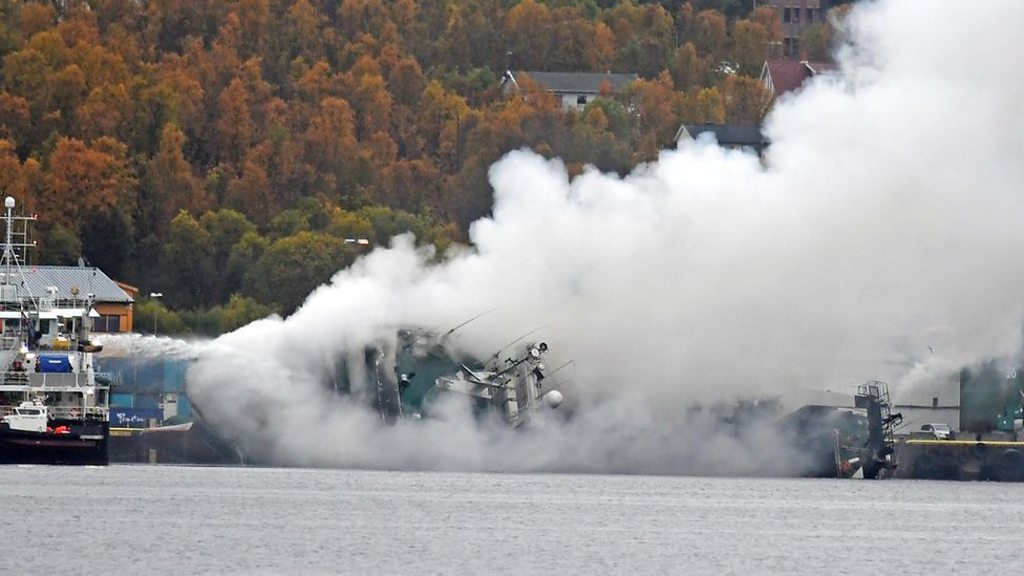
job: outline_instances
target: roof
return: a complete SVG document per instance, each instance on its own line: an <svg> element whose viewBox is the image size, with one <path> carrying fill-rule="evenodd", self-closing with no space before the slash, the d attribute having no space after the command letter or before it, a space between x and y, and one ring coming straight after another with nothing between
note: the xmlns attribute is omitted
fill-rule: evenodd
<svg viewBox="0 0 1024 576"><path fill-rule="evenodd" d="M724 147L740 147L747 146L757 149L763 148L768 143L761 130L760 126L754 125L728 125L699 124L695 125L683 125L677 133L677 141L683 137L688 136L693 139L697 139L700 135L708 133L713 134L718 144Z"/></svg>
<svg viewBox="0 0 1024 576"><path fill-rule="evenodd" d="M46 294L46 288L52 286L57 288L57 300L62 301L84 300L87 294L94 294L96 302L115 303L130 303L134 300L100 269L93 267L63 266L27 266L22 268L25 284L32 295L37 298ZM78 296L73 295L71 291L72 287L78 287Z"/></svg>
<svg viewBox="0 0 1024 576"><path fill-rule="evenodd" d="M557 72L518 71L506 73L506 79L518 85L517 78L521 79L524 74L554 93L599 93L602 85L605 81L609 82L616 91L621 89L626 85L637 80L637 75L629 73Z"/></svg>
<svg viewBox="0 0 1024 576"><path fill-rule="evenodd" d="M812 62L781 59L767 60L762 68L761 80L775 96L798 89L807 78L823 73L833 71L835 67L834 63L821 61Z"/></svg>

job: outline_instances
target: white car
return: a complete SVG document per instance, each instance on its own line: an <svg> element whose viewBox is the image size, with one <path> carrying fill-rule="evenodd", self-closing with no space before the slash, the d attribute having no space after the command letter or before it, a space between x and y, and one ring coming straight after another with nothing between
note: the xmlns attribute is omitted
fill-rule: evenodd
<svg viewBox="0 0 1024 576"><path fill-rule="evenodd" d="M944 440L953 438L954 435L949 425L942 423L929 423L921 426L921 431L932 435L937 439Z"/></svg>

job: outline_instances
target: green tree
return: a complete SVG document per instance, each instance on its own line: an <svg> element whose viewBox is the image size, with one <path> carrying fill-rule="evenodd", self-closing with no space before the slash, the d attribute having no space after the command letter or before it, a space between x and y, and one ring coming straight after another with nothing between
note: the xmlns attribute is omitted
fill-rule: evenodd
<svg viewBox="0 0 1024 576"><path fill-rule="evenodd" d="M355 257L355 251L341 239L322 233L303 231L294 235L274 241L249 272L245 280L246 292L260 302L265 303L284 313L289 313L297 308L314 288L328 281L333 274L351 264Z"/></svg>
<svg viewBox="0 0 1024 576"><path fill-rule="evenodd" d="M236 247L247 234L256 234L256 227L242 213L225 208L203 214L199 221L202 228L207 232L210 243L210 256L213 270L218 271L211 279L211 302L223 302L226 298L240 289L244 271L231 267L231 257Z"/></svg>
<svg viewBox="0 0 1024 576"><path fill-rule="evenodd" d="M752 77L757 77L761 70L767 57L768 41L769 36L764 26L759 23L748 20L741 20L734 23L733 34L733 45L732 59L739 67L740 73Z"/></svg>
<svg viewBox="0 0 1024 576"><path fill-rule="evenodd" d="M189 213L182 211L171 222L167 241L163 248L161 258L164 274L161 291L164 295L165 301L170 307L192 309L211 305L210 283L215 271L212 265L210 234Z"/></svg>
<svg viewBox="0 0 1024 576"><path fill-rule="evenodd" d="M56 223L44 230L40 231L44 241L39 248L39 263L46 265L75 265L78 259L82 254L82 243L75 232L60 224Z"/></svg>

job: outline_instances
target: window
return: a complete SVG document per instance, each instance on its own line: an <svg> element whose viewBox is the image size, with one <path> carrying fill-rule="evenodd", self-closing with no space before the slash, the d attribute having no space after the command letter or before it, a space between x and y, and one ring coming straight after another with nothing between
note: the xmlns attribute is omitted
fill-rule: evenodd
<svg viewBox="0 0 1024 576"><path fill-rule="evenodd" d="M579 97L578 95L576 102L578 106L585 106L587 103L587 97L584 95L580 95Z"/></svg>
<svg viewBox="0 0 1024 576"><path fill-rule="evenodd" d="M786 23L790 23L792 20L792 9L788 7L785 7L783 13L783 21Z"/></svg>
<svg viewBox="0 0 1024 576"><path fill-rule="evenodd" d="M793 9L793 22L796 23L800 23L801 17L800 19L800 15L801 11L799 7Z"/></svg>
<svg viewBox="0 0 1024 576"><path fill-rule="evenodd" d="M792 37L784 38L783 49L784 47L784 55L787 57L791 57L795 56L798 52L799 48L799 39Z"/></svg>
<svg viewBox="0 0 1024 576"><path fill-rule="evenodd" d="M814 22L814 13L815 9L813 8L806 8L806 20L809 24L810 23Z"/></svg>
<svg viewBox="0 0 1024 576"><path fill-rule="evenodd" d="M102 315L98 318L94 318L93 330L97 332L116 333L121 331L120 321L121 317L117 315Z"/></svg>

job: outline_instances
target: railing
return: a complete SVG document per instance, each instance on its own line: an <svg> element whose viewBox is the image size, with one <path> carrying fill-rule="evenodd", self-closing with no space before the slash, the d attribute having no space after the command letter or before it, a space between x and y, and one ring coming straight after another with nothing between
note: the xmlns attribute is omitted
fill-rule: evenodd
<svg viewBox="0 0 1024 576"><path fill-rule="evenodd" d="M67 419L106 420L109 412L109 408L104 406L90 406L86 407L57 405L59 406L46 406L47 414L49 419ZM7 416L15 413L16 406L9 406L5 405L0 407L0 416Z"/></svg>
<svg viewBox="0 0 1024 576"><path fill-rule="evenodd" d="M76 419L99 420L105 420L109 411L108 407L92 406L88 406L83 408L79 406L47 406L49 419Z"/></svg>
<svg viewBox="0 0 1024 576"><path fill-rule="evenodd" d="M95 386L104 387L87 373L32 373L8 371L0 379L0 384L6 385L54 388L67 388Z"/></svg>

